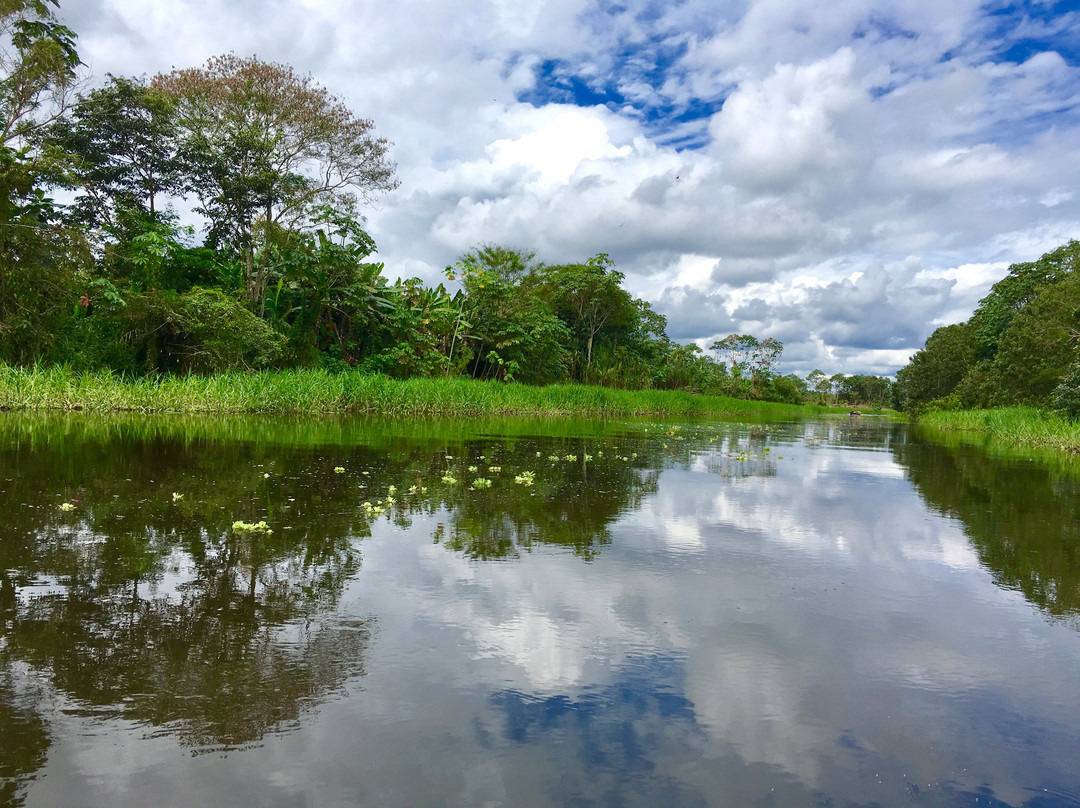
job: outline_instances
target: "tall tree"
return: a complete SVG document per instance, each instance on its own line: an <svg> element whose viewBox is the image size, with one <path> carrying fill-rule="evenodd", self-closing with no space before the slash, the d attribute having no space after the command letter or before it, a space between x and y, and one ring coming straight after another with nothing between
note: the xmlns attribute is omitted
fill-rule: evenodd
<svg viewBox="0 0 1080 808"><path fill-rule="evenodd" d="M633 297L620 286L625 276L613 268L614 264L607 254L601 253L582 263L543 268L543 282L548 298L555 302L556 310L567 322L571 330L584 345L584 368L587 373L592 361L594 344L603 331L615 327L634 326L639 316Z"/></svg>
<svg viewBox="0 0 1080 808"><path fill-rule="evenodd" d="M393 164L387 159L388 141L372 136L373 122L355 117L345 104L309 76L297 75L289 66L229 54L212 58L203 67L178 70L156 76L151 85L171 97L176 103L182 138L182 155L187 161L202 213L210 219L210 242L234 247L244 259L246 292L251 303L264 306L269 274L269 250L256 257L260 233L265 244L274 228L303 224L314 205L332 204L340 197L365 200L396 187Z"/></svg>
<svg viewBox="0 0 1080 808"><path fill-rule="evenodd" d="M174 101L161 92L128 79L111 76L108 84L80 98L69 116L58 121L49 132L53 142L76 157L75 180L81 192L74 206L79 219L91 225L104 224L115 233L125 213L148 213L152 218L157 212L159 195L182 193L184 185L177 149L177 125Z"/></svg>
<svg viewBox="0 0 1080 808"><path fill-rule="evenodd" d="M64 300L71 257L77 251L69 233L59 226L56 208L44 189L65 171L65 158L42 146L40 137L44 129L65 112L80 62L74 45L75 34L56 19L52 0L3 0L0 4L0 354L16 359L41 331L43 307L71 304Z"/></svg>

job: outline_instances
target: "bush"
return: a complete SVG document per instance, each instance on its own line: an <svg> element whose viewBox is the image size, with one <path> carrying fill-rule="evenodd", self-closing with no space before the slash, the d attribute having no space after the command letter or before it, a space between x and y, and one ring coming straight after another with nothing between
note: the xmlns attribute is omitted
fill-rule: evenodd
<svg viewBox="0 0 1080 808"><path fill-rule="evenodd" d="M216 372L238 369L261 369L273 366L282 358L285 347L285 338L236 300L219 291L196 287L178 298L176 308L176 354L180 356L181 370L195 372Z"/></svg>

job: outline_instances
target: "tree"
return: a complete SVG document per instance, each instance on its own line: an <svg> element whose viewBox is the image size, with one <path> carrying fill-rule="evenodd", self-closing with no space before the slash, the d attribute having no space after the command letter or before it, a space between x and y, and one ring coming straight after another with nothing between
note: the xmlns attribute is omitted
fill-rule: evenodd
<svg viewBox="0 0 1080 808"><path fill-rule="evenodd" d="M75 34L54 17L52 0L5 0L0 5L0 356L24 361L40 349L46 318L43 314L68 309L72 275L81 255L79 237L60 226L58 212L44 189L60 177L66 167L65 156L41 145L41 133L66 110L69 94L76 81L80 61L74 45Z"/></svg>
<svg viewBox="0 0 1080 808"><path fill-rule="evenodd" d="M980 301L979 306L969 321L977 359L982 360L992 359L997 350L999 337L1011 323L1012 319L1040 294L1043 288L1059 283L1080 268L1080 241L1072 240L1067 244L1045 254L1035 261L1016 263L1010 266L1006 277L994 284L989 295Z"/></svg>
<svg viewBox="0 0 1080 808"><path fill-rule="evenodd" d="M1077 362L1080 339L1080 272L1069 276L1057 283L1043 287L1037 296L1013 317L998 339L997 351L987 370L996 394L993 404L1023 403L1038 406L1048 406L1057 387Z"/></svg>
<svg viewBox="0 0 1080 808"><path fill-rule="evenodd" d="M760 346L759 340L752 335L731 334L724 338L713 342L710 347L716 356L719 363L729 365L732 375L744 376L751 366L751 358Z"/></svg>
<svg viewBox="0 0 1080 808"><path fill-rule="evenodd" d="M731 394L760 397L768 386L773 376L773 367L778 361L783 349L782 343L773 338L758 339L752 335L731 334L721 340L715 341L710 347L716 356L718 362L729 364L735 388L731 390ZM748 378L749 388L745 385Z"/></svg>
<svg viewBox="0 0 1080 808"><path fill-rule="evenodd" d="M80 98L69 116L56 122L49 133L52 142L76 157L74 180L81 192L75 204L76 215L81 221L92 225L105 224L115 233L120 227L123 213L148 213L152 218L157 212L157 199L161 194L176 195L183 191L184 183L177 151L176 109L173 100L161 92L128 79L111 76L108 84Z"/></svg>
<svg viewBox="0 0 1080 808"><path fill-rule="evenodd" d="M5 0L0 7L0 148L17 151L29 149L34 136L62 115L67 106L66 97L75 83L80 62L74 43L75 34L56 19L50 7L57 7L55 0Z"/></svg>
<svg viewBox="0 0 1080 808"><path fill-rule="evenodd" d="M308 76L297 75L289 66L229 54L212 58L203 67L178 70L156 76L151 85L175 101L181 135L181 155L187 164L192 186L200 201L199 211L210 219L210 243L229 245L243 255L246 293L251 303L263 308L269 275L269 251L263 251L255 263L260 230L265 244L273 227L293 227L305 224L314 205L334 204L342 198L366 200L396 187L393 164L387 159L388 141L372 136L373 122L354 116L347 106Z"/></svg>
<svg viewBox="0 0 1080 808"><path fill-rule="evenodd" d="M808 394L807 382L793 373L783 375L773 375L770 379L766 399L793 404L803 404Z"/></svg>
<svg viewBox="0 0 1080 808"><path fill-rule="evenodd" d="M621 286L625 275L613 269L613 262L607 254L601 253L580 264L545 267L542 272L545 296L554 302L556 310L583 344L584 370L588 371L592 361L594 344L605 329L624 328L635 323L638 314L634 300Z"/></svg>
<svg viewBox="0 0 1080 808"><path fill-rule="evenodd" d="M312 233L288 234L283 243L270 245L275 255L270 263L272 289L268 301L271 320L288 332L293 345L294 359L311 364L321 352L351 366L358 363L362 349L371 345L371 334L379 319L390 314L396 307L395 293L382 274L385 265L365 260L376 250L375 242L351 213L320 205L314 220L319 229Z"/></svg>
<svg viewBox="0 0 1080 808"><path fill-rule="evenodd" d="M833 392L831 379L824 372L819 369L814 369L806 378L806 382L809 388L817 395L819 403L827 403L829 397Z"/></svg>
<svg viewBox="0 0 1080 808"><path fill-rule="evenodd" d="M889 404L892 396L892 381L886 377L863 374L855 374L844 377L837 391L837 399L848 405L864 405L882 409Z"/></svg>
<svg viewBox="0 0 1080 808"><path fill-rule="evenodd" d="M972 365L975 353L975 345L971 327L966 323L940 327L928 338L925 347L914 354L909 363L897 373L898 399L903 409L908 410L921 404L946 396L954 391Z"/></svg>
<svg viewBox="0 0 1080 808"><path fill-rule="evenodd" d="M484 245L463 255L456 265L447 269L447 278L461 282L465 295L464 305L460 311L462 322L468 321L468 328L456 330L454 342L466 343L472 354L471 370L474 377L510 379L539 383L563 379L567 370L567 346L570 336L568 329L541 294L542 283L537 274L545 271L535 260L534 253L492 245Z"/></svg>

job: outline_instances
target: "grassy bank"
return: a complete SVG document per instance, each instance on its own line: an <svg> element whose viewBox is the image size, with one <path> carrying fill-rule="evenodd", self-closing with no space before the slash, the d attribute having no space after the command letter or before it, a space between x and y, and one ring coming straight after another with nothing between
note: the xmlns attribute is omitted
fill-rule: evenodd
<svg viewBox="0 0 1080 808"><path fill-rule="evenodd" d="M79 373L63 367L23 369L0 365L0 408L12 410L65 410L191 413L274 413L278 414L371 413L394 416L492 416L515 415L542 416L584 415L607 417L643 415L670 416L712 416L790 418L847 411L843 408L789 405L669 391L632 391L577 385L528 386L457 378L396 380L383 376L354 373L332 374L317 370L222 374L213 376L170 376L127 379L111 373Z"/></svg>
<svg viewBox="0 0 1080 808"><path fill-rule="evenodd" d="M1051 412L1030 407L1010 407L989 410L939 411L927 413L919 417L919 424L925 429L969 432L986 434L999 443L1073 453L1080 453L1080 423L1067 420Z"/></svg>

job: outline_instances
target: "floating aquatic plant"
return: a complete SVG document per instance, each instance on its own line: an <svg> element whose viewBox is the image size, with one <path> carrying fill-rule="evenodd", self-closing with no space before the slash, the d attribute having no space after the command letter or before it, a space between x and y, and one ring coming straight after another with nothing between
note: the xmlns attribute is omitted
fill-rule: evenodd
<svg viewBox="0 0 1080 808"><path fill-rule="evenodd" d="M451 485L456 483L458 481L450 474L448 473L441 478L443 482Z"/></svg>
<svg viewBox="0 0 1080 808"><path fill-rule="evenodd" d="M515 476L514 481L518 484L529 486L533 485L535 481L535 474L531 471L525 471L520 474Z"/></svg>
<svg viewBox="0 0 1080 808"><path fill-rule="evenodd" d="M265 521L260 521L257 523L248 523L241 520L238 520L233 523L232 528L234 532L241 533L259 533L269 534L274 531L269 527Z"/></svg>
<svg viewBox="0 0 1080 808"><path fill-rule="evenodd" d="M182 493L172 492L172 501L175 502L182 500L184 495Z"/></svg>
<svg viewBox="0 0 1080 808"><path fill-rule="evenodd" d="M480 477L474 480L471 486L476 489L486 488L490 488L492 484L492 480Z"/></svg>
<svg viewBox="0 0 1080 808"><path fill-rule="evenodd" d="M68 502L64 502L58 506L59 510L66 512L72 511L76 508L72 503Z"/></svg>
<svg viewBox="0 0 1080 808"><path fill-rule="evenodd" d="M345 472L345 468L341 466L337 466L333 469L335 473L340 474Z"/></svg>

